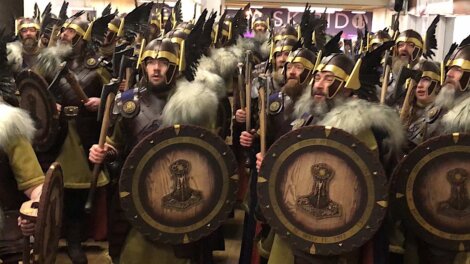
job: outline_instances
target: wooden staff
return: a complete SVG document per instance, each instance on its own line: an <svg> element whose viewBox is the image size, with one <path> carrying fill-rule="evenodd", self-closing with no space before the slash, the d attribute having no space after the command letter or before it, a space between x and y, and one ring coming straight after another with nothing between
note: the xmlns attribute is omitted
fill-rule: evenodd
<svg viewBox="0 0 470 264"><path fill-rule="evenodd" d="M127 91L131 85L131 80L133 76L132 77L133 73L133 69L129 68L126 68L125 73L126 76L125 81L124 91Z"/></svg>
<svg viewBox="0 0 470 264"><path fill-rule="evenodd" d="M264 83L270 83L270 81L266 79L268 77L265 73L260 76L265 80L260 86L258 90L259 92L259 97L260 107L259 111L260 131L259 129L260 137L260 151L263 158L266 152L266 119L267 121L266 110L267 94L266 92L267 88L265 84Z"/></svg>
<svg viewBox="0 0 470 264"><path fill-rule="evenodd" d="M388 85L390 76L390 72L391 68L387 61L388 61L390 55L390 51L388 49L385 53L384 60L384 73L382 79L382 87L380 100L380 104L385 104L386 94L388 89Z"/></svg>
<svg viewBox="0 0 470 264"><path fill-rule="evenodd" d="M48 43L48 47L50 47L55 46L58 38L59 28L60 27L56 24L54 24L52 28L50 38Z"/></svg>
<svg viewBox="0 0 470 264"><path fill-rule="evenodd" d="M245 99L246 125L246 131L250 132L251 128L251 76L252 70L251 57L252 53L250 50L246 51L245 64Z"/></svg>
<svg viewBox="0 0 470 264"><path fill-rule="evenodd" d="M110 115L111 107L114 101L115 97L115 93L110 92L107 96L104 114L101 128L100 133L99 141L98 145L102 150L105 146L106 138L110 122ZM101 170L101 164L94 164L92 175L90 190L88 196L85 206L85 211L90 214L92 206L97 185L99 174Z"/></svg>
<svg viewBox="0 0 470 264"><path fill-rule="evenodd" d="M410 104L412 97L412 92L413 88L416 84L417 83L413 80L415 79L410 78L407 86L407 90L403 105L400 114L400 118L402 122L402 124L405 124L405 122L409 115L410 109Z"/></svg>

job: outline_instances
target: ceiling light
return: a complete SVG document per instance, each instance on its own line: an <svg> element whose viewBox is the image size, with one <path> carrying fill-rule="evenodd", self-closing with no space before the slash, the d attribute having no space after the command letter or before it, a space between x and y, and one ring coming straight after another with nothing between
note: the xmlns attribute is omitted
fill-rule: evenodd
<svg viewBox="0 0 470 264"><path fill-rule="evenodd" d="M366 11L351 11L352 14L366 14Z"/></svg>

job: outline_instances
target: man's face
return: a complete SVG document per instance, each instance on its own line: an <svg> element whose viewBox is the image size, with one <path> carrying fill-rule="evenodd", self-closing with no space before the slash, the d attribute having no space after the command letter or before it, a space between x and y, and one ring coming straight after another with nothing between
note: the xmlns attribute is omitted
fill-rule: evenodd
<svg viewBox="0 0 470 264"><path fill-rule="evenodd" d="M73 40L77 34L75 30L71 28L65 28L61 34L60 33L60 38L59 38L61 42L66 43L71 45L73 44Z"/></svg>
<svg viewBox="0 0 470 264"><path fill-rule="evenodd" d="M161 86L166 84L166 75L169 68L169 64L168 60L164 59L147 59L146 62L146 71L150 84L154 87L161 87Z"/></svg>
<svg viewBox="0 0 470 264"><path fill-rule="evenodd" d="M398 56L400 59L401 60L409 62L411 61L412 55L415 48L415 44L411 42L399 42L398 45Z"/></svg>
<svg viewBox="0 0 470 264"><path fill-rule="evenodd" d="M275 55L275 65L276 71L278 71L282 69L284 65L287 60L288 56L290 52L288 51L280 51L282 52L277 52Z"/></svg>
<svg viewBox="0 0 470 264"><path fill-rule="evenodd" d="M448 83L454 84L458 84L458 87L454 87L456 88L460 88L460 80L464 72L463 72L462 68L457 66L453 66L447 71L446 78L445 82Z"/></svg>
<svg viewBox="0 0 470 264"><path fill-rule="evenodd" d="M305 69L305 68L301 63L297 62L293 63L288 63L287 66L286 77L287 81L292 80L297 80L298 83L300 83L300 76L303 72Z"/></svg>
<svg viewBox="0 0 470 264"><path fill-rule="evenodd" d="M36 40L37 38L37 29L33 27L28 27L30 28L25 28L21 29L20 34L22 39L24 40L28 39L32 39Z"/></svg>
<svg viewBox="0 0 470 264"><path fill-rule="evenodd" d="M415 93L416 98L418 102L424 105L427 105L433 102L435 98L435 93L429 94L429 87L430 87L432 83L430 78L428 77L424 77L422 78L421 78L417 85Z"/></svg>
<svg viewBox="0 0 470 264"><path fill-rule="evenodd" d="M335 78L334 74L332 72L328 71L323 71L321 72L317 72L314 77L314 82L313 86L312 95L314 102L322 102L326 101L330 86L334 82Z"/></svg>
<svg viewBox="0 0 470 264"><path fill-rule="evenodd" d="M256 24L254 28L255 33L256 32L260 32L265 33L267 31L267 27L263 24Z"/></svg>

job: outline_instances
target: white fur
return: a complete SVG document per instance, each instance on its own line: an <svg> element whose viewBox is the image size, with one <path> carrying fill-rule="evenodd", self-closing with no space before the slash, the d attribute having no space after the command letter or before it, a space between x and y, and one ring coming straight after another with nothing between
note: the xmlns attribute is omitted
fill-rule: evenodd
<svg viewBox="0 0 470 264"><path fill-rule="evenodd" d="M441 123L443 127L447 133L460 132L470 132L470 97L468 97L459 102L448 112L442 117Z"/></svg>
<svg viewBox="0 0 470 264"><path fill-rule="evenodd" d="M19 108L16 108L0 102L0 149L4 149L8 145L9 141L18 136L24 136L27 140L31 142L33 138L36 131L33 121L29 115L26 111Z"/></svg>
<svg viewBox="0 0 470 264"><path fill-rule="evenodd" d="M218 100L216 92L212 89L207 87L208 84L204 82L198 81L189 82L185 80L182 80L177 83L176 91L170 98L163 110L162 126L165 127L177 124L195 125L209 128L213 128L217 116Z"/></svg>
<svg viewBox="0 0 470 264"><path fill-rule="evenodd" d="M14 41L16 42L11 42L6 44L7 52L7 58L9 65L10 65L13 72L17 72L21 71L23 62L22 51L22 43L19 41Z"/></svg>
<svg viewBox="0 0 470 264"><path fill-rule="evenodd" d="M65 59L69 55L70 55L72 51L72 47L69 45L56 45L58 46L49 47L42 50L38 56L36 67L38 72L42 75L48 78L53 78L57 73L59 69L60 65Z"/></svg>
<svg viewBox="0 0 470 264"><path fill-rule="evenodd" d="M227 96L227 90L223 79L218 75L209 71L201 69L197 69L199 70L196 72L195 81L195 82L199 82L204 84L206 88L210 89L215 92L219 100Z"/></svg>
<svg viewBox="0 0 470 264"><path fill-rule="evenodd" d="M405 133L399 117L396 111L387 106L369 102L361 99L350 99L343 104L332 109L318 125L330 126L344 130L351 134L356 135L363 131L374 127L384 130L388 133L392 147L398 150L403 145L405 138Z"/></svg>

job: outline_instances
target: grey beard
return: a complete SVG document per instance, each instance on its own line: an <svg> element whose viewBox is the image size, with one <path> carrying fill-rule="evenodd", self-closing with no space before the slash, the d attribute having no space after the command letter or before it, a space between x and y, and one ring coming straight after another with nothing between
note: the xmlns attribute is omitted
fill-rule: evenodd
<svg viewBox="0 0 470 264"><path fill-rule="evenodd" d="M455 103L455 90L453 86L449 84L445 84L437 96L435 101L435 105L441 107L445 107L443 108L449 109L453 107Z"/></svg>
<svg viewBox="0 0 470 264"><path fill-rule="evenodd" d="M406 67L408 63L408 61L402 60L398 58L400 57L393 57L392 62L392 73L395 79L398 79L398 74L399 74L402 67L404 66Z"/></svg>
<svg viewBox="0 0 470 264"><path fill-rule="evenodd" d="M29 39L24 39L22 43L23 45L24 50L28 52L34 52L37 48L38 41L37 40L28 38Z"/></svg>
<svg viewBox="0 0 470 264"><path fill-rule="evenodd" d="M259 32L261 33L256 33L254 34L254 38L253 38L256 42L261 43L262 43L267 40L268 36L268 32L263 33Z"/></svg>
<svg viewBox="0 0 470 264"><path fill-rule="evenodd" d="M346 98L342 96L336 96L336 97L332 99L328 99L317 103L313 103L312 107L312 111L314 118L317 122L321 120L325 117L327 113L331 111L334 107L342 105L346 100Z"/></svg>

